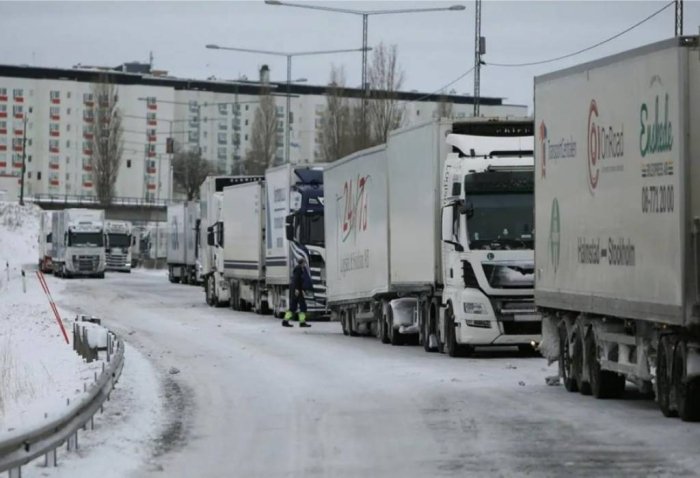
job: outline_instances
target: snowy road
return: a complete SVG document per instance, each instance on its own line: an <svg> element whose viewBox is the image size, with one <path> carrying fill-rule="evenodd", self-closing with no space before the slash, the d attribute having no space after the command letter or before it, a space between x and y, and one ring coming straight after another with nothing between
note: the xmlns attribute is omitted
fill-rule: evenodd
<svg viewBox="0 0 700 478"><path fill-rule="evenodd" d="M370 338L343 337L338 323L314 323L312 329L285 329L273 318L206 307L201 288L169 284L165 276L137 271L131 275L110 274L106 280L76 280L67 282L64 306L89 312L100 310L107 326L118 332L153 362L162 382L166 420L149 450L150 456L136 476L332 477L515 476L690 476L700 473L700 426L662 417L654 402L637 396L629 389L627 400L599 401L545 385L544 377L556 373L543 359L518 357L515 353L483 354L481 358L453 359L437 354L427 354L419 347L390 347Z"/></svg>

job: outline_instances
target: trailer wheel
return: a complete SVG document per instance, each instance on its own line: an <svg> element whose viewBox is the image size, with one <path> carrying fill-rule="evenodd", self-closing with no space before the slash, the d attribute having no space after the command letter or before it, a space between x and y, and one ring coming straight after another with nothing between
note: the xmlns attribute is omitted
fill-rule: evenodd
<svg viewBox="0 0 700 478"><path fill-rule="evenodd" d="M349 334L347 322L346 318L347 312L345 311L341 311L340 314L340 321L343 334L343 335L348 336Z"/></svg>
<svg viewBox="0 0 700 478"><path fill-rule="evenodd" d="M583 380L584 366L588 365L585 363L584 354L583 331L581 327L577 327L576 334L574 338L574 344L572 360L574 372L574 377L577 383L578 391L583 395L591 395L591 387L589 382Z"/></svg>
<svg viewBox="0 0 700 478"><path fill-rule="evenodd" d="M598 399L615 398L620 398L624 393L626 380L624 376L612 371L602 370L600 364L597 344L595 335L592 330L586 339L590 385L592 395Z"/></svg>
<svg viewBox="0 0 700 478"><path fill-rule="evenodd" d="M205 297L207 305L213 307L216 303L215 301L213 280L213 276L208 276L210 277L205 278Z"/></svg>
<svg viewBox="0 0 700 478"><path fill-rule="evenodd" d="M423 326L423 347L426 352L436 352L438 348L430 346L430 342L431 334L433 334L435 329L434 311L434 307L430 306L429 309L428 315L424 321Z"/></svg>
<svg viewBox="0 0 700 478"><path fill-rule="evenodd" d="M559 327L560 339L560 348L559 367L560 373L565 389L569 392L578 392L578 387L577 382L574 377L573 361L571 351L571 345L568 339L567 328L566 323L562 322Z"/></svg>
<svg viewBox="0 0 700 478"><path fill-rule="evenodd" d="M656 365L656 390L657 402L662 413L666 417L673 417L677 415L676 410L671 408L671 386L673 378L670 372L672 370L669 351L669 341L667 336L662 336L659 340Z"/></svg>
<svg viewBox="0 0 700 478"><path fill-rule="evenodd" d="M679 341L675 349L673 373L675 394L677 403L678 414L683 421L691 422L700 421L700 380L696 379L688 380L686 369L687 357L687 345L685 341Z"/></svg>
<svg viewBox="0 0 700 478"><path fill-rule="evenodd" d="M347 328L349 336L355 337L359 335L357 331L357 329L355 321L353 315L354 315L352 311L348 311L346 314Z"/></svg>
<svg viewBox="0 0 700 478"><path fill-rule="evenodd" d="M403 338L398 329L394 327L393 320L393 312L390 306L387 309L387 326L388 330L389 340L392 346L396 346L403 345Z"/></svg>
<svg viewBox="0 0 700 478"><path fill-rule="evenodd" d="M387 318L383 313L379 319L378 328L379 332L378 337L383 344L387 344L390 343L390 340L388 332L387 322Z"/></svg>

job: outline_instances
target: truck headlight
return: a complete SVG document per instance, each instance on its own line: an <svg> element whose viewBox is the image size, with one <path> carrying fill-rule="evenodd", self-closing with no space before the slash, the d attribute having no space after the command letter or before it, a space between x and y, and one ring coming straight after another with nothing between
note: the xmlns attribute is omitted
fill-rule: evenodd
<svg viewBox="0 0 700 478"><path fill-rule="evenodd" d="M464 312L468 314L486 314L486 307L482 303L478 302L464 302L463 305Z"/></svg>

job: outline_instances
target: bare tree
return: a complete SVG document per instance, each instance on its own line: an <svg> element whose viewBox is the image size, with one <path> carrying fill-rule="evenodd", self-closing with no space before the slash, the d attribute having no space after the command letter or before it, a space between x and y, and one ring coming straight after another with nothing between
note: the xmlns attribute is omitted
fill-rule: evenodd
<svg viewBox="0 0 700 478"><path fill-rule="evenodd" d="M446 94L441 94L438 103L436 111L436 115L438 119L443 118L451 118L453 114L453 104L448 98Z"/></svg>
<svg viewBox="0 0 700 478"><path fill-rule="evenodd" d="M386 142L389 132L401 126L405 109L398 99L398 92L403 84L404 78L404 72L398 64L398 49L396 45L388 47L381 42L373 51L372 61L368 68L368 77L370 89L370 97L367 105L368 109L369 129L372 144L378 144Z"/></svg>
<svg viewBox="0 0 700 478"><path fill-rule="evenodd" d="M173 179L175 183L186 195L188 201L199 198L199 188L207 176L220 173L219 167L204 158L199 150L180 150L175 153L172 160L173 168Z"/></svg>
<svg viewBox="0 0 700 478"><path fill-rule="evenodd" d="M259 97L259 104L256 110L252 127L251 136L251 148L246 152L245 163L245 169L247 174L262 174L272 164L277 147L276 143L277 125L277 118L276 114L275 101L271 94L269 88L263 88Z"/></svg>
<svg viewBox="0 0 700 478"><path fill-rule="evenodd" d="M332 162L362 148L364 145L360 143L360 137L356 122L359 118L355 115L360 111L345 95L345 74L344 69L333 66L331 70L330 82L326 94L326 106L321 117L322 124L318 132L322 155L325 161Z"/></svg>
<svg viewBox="0 0 700 478"><path fill-rule="evenodd" d="M117 87L110 80L109 75L101 75L96 83L92 85L92 91L94 98L93 106L90 108L92 117L95 124L94 147L90 162L96 195L100 203L104 205L109 205L114 195L114 189L122 159L123 148L122 137L122 118L118 105Z"/></svg>

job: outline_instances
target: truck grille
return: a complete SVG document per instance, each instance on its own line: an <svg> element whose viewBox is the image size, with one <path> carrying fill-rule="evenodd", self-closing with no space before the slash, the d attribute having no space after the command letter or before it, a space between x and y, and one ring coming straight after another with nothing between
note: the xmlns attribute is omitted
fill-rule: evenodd
<svg viewBox="0 0 700 478"><path fill-rule="evenodd" d="M96 272L98 268L99 262L99 256L85 256L81 255L79 256L74 256L74 266L77 272Z"/></svg>
<svg viewBox="0 0 700 478"><path fill-rule="evenodd" d="M127 266L126 261L127 256L120 254L108 254L106 257L106 264L107 268L124 268Z"/></svg>
<svg viewBox="0 0 700 478"><path fill-rule="evenodd" d="M537 313L536 307L534 303L534 298L528 297L492 297L491 302L498 321L502 326L504 335L537 335L541 334L541 319ZM523 320L523 318L528 316L532 317L532 320Z"/></svg>
<svg viewBox="0 0 700 478"><path fill-rule="evenodd" d="M502 322L503 328L503 333L506 335L539 335L542 333L541 326L541 321L524 322L508 321Z"/></svg>
<svg viewBox="0 0 700 478"><path fill-rule="evenodd" d="M325 268L325 264L321 256L315 255L311 255L309 259L310 263L309 265L310 273L313 285L313 293L315 301L321 306L325 306L326 300L326 286L323 280L321 271Z"/></svg>

